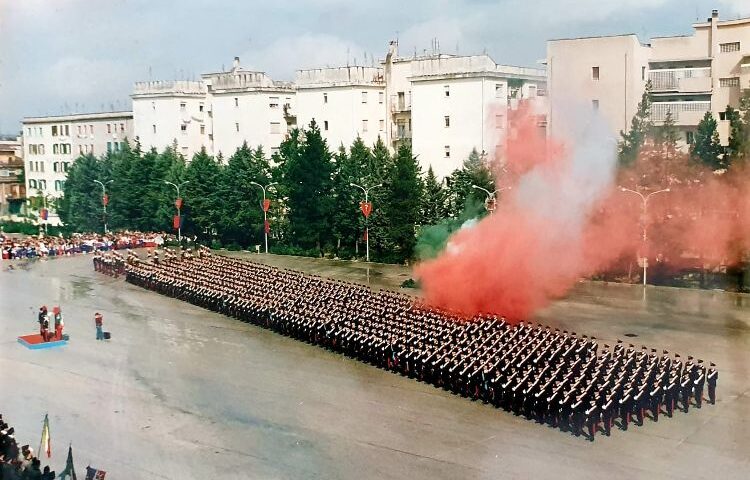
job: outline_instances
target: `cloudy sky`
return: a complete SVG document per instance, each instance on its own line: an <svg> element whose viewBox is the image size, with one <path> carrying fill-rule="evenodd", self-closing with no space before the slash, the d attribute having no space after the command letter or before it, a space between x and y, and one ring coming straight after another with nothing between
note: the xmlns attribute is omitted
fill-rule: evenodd
<svg viewBox="0 0 750 480"><path fill-rule="evenodd" d="M383 57L388 41L398 37L402 55L431 49L431 39L437 38L442 52L465 54L487 52L499 63L533 65L545 56L545 39L619 33L637 33L643 42L656 35L690 34L690 23L708 17L712 8L718 8L723 19L750 15L750 0L381 0L377 1L345 0L0 0L0 133L15 133L23 116L130 108L129 97L133 82L152 79L196 78L203 72L218 71L238 54L244 67L266 71L276 79L292 80L294 69L351 63L365 64Z"/></svg>

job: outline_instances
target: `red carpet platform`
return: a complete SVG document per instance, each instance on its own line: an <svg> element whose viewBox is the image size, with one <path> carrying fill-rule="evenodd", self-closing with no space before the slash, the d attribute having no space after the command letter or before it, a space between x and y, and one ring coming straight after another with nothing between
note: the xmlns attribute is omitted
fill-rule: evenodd
<svg viewBox="0 0 750 480"><path fill-rule="evenodd" d="M63 335L63 340L55 340L47 342L44 342L40 334L31 334L18 337L18 342L26 347L30 349L36 349L53 348L63 346L68 343L67 336Z"/></svg>

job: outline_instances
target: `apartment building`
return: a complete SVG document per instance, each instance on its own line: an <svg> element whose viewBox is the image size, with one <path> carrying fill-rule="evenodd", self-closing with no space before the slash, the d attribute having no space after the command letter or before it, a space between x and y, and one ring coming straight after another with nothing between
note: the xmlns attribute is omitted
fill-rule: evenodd
<svg viewBox="0 0 750 480"><path fill-rule="evenodd" d="M295 89L292 83L275 81L263 72L251 71L241 68L238 57L235 57L233 67L230 71L204 74L200 76L207 89L206 103L209 109L209 151L217 156L220 152L225 158L231 155L246 141L250 147L263 146L267 155L274 153L294 123L293 115L295 96Z"/></svg>
<svg viewBox="0 0 750 480"><path fill-rule="evenodd" d="M177 151L189 158L203 147L209 148L211 142L209 110L207 103L207 90L204 82L194 81L152 81L136 83L131 96L134 122L134 133L144 150L154 149L161 151L168 146L175 146Z"/></svg>
<svg viewBox="0 0 750 480"><path fill-rule="evenodd" d="M25 166L26 188L28 196L58 197L62 196L67 172L75 159L81 155L90 154L99 156L112 151L119 151L126 142L133 139L133 113L129 111L24 118L22 122L23 147ZM50 209L49 224L59 224L59 219L53 209Z"/></svg>
<svg viewBox="0 0 750 480"><path fill-rule="evenodd" d="M540 69L498 65L487 55L462 56L439 54L403 58L398 56L397 45L392 41L384 66L390 123L388 139L395 150L402 141L411 141L413 151L424 169L431 166L438 177L445 177L461 166L474 148L488 160L501 159L508 125L508 110L516 108L521 100L528 100L535 115L539 115L540 129L546 126L546 72Z"/></svg>
<svg viewBox="0 0 750 480"><path fill-rule="evenodd" d="M574 99L600 111L614 132L628 129L647 82L651 81L653 92L652 121L657 125L663 124L666 114L670 112L679 131L682 147L692 143L696 127L707 111L711 111L719 124L719 132L723 143L728 142L729 124L725 115L727 105L738 107L742 88L750 88L750 18L720 21L718 11L714 10L706 21L693 24L692 35L653 38L649 44L641 44L635 34L601 37L553 40L548 42L547 63L552 103L550 121L553 131L557 122L565 122L565 111L558 106Z"/></svg>
<svg viewBox="0 0 750 480"><path fill-rule="evenodd" d="M25 201L25 185L22 179L24 166L22 142L18 139L16 140L0 140L0 217L5 217L10 215L22 213Z"/></svg>
<svg viewBox="0 0 750 480"><path fill-rule="evenodd" d="M373 145L380 136L387 143L385 85L382 67L347 66L341 67L300 70L296 72L294 85L296 89L296 122L301 127L307 127L314 118L332 151L343 145L348 148L358 136L369 146Z"/></svg>

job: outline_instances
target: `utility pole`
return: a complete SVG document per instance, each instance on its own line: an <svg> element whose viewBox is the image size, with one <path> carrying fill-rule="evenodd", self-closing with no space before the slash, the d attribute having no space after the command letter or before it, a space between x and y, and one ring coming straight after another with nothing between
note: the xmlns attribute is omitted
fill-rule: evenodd
<svg viewBox="0 0 750 480"><path fill-rule="evenodd" d="M176 197L175 204L177 212L177 217L178 223L177 221L178 235L178 241L181 245L181 213L182 199L180 195L180 188L190 181L184 181L178 185L172 182L166 181L164 183L175 187L176 191Z"/></svg>
<svg viewBox="0 0 750 480"><path fill-rule="evenodd" d="M257 182L251 181L250 183L257 186L261 188L263 193L263 202L261 206L263 211L264 221L264 231L265 253L268 254L268 235L270 228L267 219L267 212L270 206L270 200L267 200L266 195L266 189L278 184L278 182L274 182L267 184L269 185L264 186Z"/></svg>
<svg viewBox="0 0 750 480"><path fill-rule="evenodd" d="M104 229L104 234L107 235L107 205L109 200L106 191L106 185L112 183L113 179L103 183L99 180L92 180L101 186L102 190L103 217Z"/></svg>
<svg viewBox="0 0 750 480"><path fill-rule="evenodd" d="M647 238L647 212L648 200L653 196L660 193L666 193L671 192L669 188L653 192L645 196L641 193L637 191L621 187L621 191L638 195L642 201L642 238L643 246L645 249ZM647 283L647 276L648 260L647 256L642 257L643 265L643 286L646 287Z"/></svg>
<svg viewBox="0 0 750 480"><path fill-rule="evenodd" d="M490 214L493 214L496 209L496 194L501 191L508 190L512 188L511 186L503 187L495 190L491 192L483 187L473 184L472 183L471 187L482 191L487 194L486 207Z"/></svg>

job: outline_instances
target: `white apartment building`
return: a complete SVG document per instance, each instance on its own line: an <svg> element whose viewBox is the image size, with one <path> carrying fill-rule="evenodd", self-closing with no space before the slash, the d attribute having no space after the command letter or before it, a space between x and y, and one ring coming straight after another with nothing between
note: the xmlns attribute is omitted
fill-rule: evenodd
<svg viewBox="0 0 750 480"><path fill-rule="evenodd" d="M245 140L250 147L263 146L266 154L270 155L276 151L295 121L291 113L294 109L295 89L292 83L273 81L266 73L245 70L240 67L239 58L235 57L233 68L228 72L208 73L201 76L207 88L206 102L209 109L209 151L215 155L222 154L225 158L232 155Z"/></svg>
<svg viewBox="0 0 750 480"><path fill-rule="evenodd" d="M306 128L314 118L331 151L336 151L342 144L348 149L358 136L369 146L373 146L379 136L387 143L387 115L383 69L374 67L347 66L341 67L300 70L296 72L295 84L296 92L296 120L299 127Z"/></svg>
<svg viewBox="0 0 750 480"><path fill-rule="evenodd" d="M501 159L508 123L508 108L515 108L520 100L529 100L535 114L540 115L540 128L545 128L546 101L544 97L546 89L545 71L540 69L498 65L488 55L462 56L439 54L421 57L399 58L396 43L392 43L384 64L390 124L388 137L394 149L403 141L411 139L413 152L425 170L431 165L437 177L445 177L461 166L474 148L488 160Z"/></svg>
<svg viewBox="0 0 750 480"><path fill-rule="evenodd" d="M120 151L125 142L133 139L133 112L106 112L98 113L24 118L22 122L22 132L25 166L25 176L27 197L41 196L54 198L62 196L67 172L75 159L81 155L90 154L99 156L111 151ZM55 211L50 209L49 223L54 225L60 222Z"/></svg>
<svg viewBox="0 0 750 480"><path fill-rule="evenodd" d="M133 110L135 138L139 141L144 152L153 148L160 152L168 146L175 145L177 152L189 158L204 146L208 149L211 142L205 84L197 81L152 81L136 83L131 97Z"/></svg>
<svg viewBox="0 0 750 480"><path fill-rule="evenodd" d="M728 140L729 126L724 113L728 104L737 109L742 88L750 88L750 18L721 21L715 9L706 21L693 24L693 35L653 38L650 44L641 44L635 35L553 40L548 42L547 61L552 108L550 116L551 129L555 128L556 122L565 122L564 111L556 112L558 102L572 99L587 103L601 112L614 132L627 131L648 80L652 82L653 94L652 119L656 125L662 124L668 111L672 114L680 134L683 146L691 143L697 125L707 111L711 111L719 124L719 131L723 144Z"/></svg>

